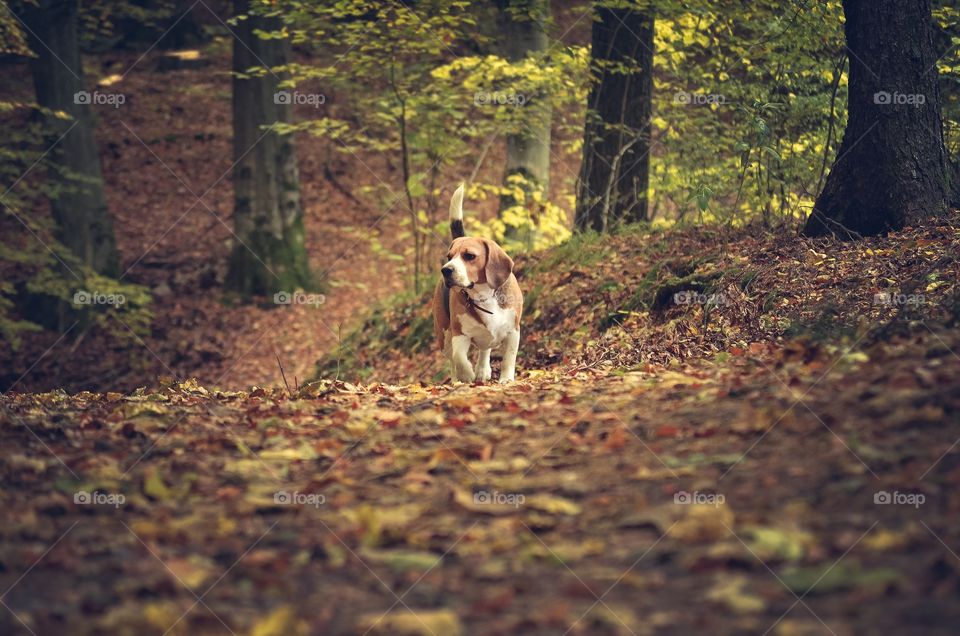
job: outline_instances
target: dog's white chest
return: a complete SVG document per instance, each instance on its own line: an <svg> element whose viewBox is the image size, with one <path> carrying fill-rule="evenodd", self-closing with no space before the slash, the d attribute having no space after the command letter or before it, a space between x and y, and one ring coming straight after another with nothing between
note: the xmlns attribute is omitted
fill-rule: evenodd
<svg viewBox="0 0 960 636"><path fill-rule="evenodd" d="M511 308L505 309L500 307L492 293L488 295L478 295L473 298L478 306L491 312L490 314L478 311L481 320L478 320L468 313L461 316L461 329L478 347L483 349L496 348L502 345L510 333L516 330L516 311Z"/></svg>

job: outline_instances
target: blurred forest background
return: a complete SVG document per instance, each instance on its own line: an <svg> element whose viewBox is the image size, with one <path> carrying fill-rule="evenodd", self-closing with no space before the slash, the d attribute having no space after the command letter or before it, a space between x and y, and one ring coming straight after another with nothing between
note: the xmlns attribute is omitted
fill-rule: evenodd
<svg viewBox="0 0 960 636"><path fill-rule="evenodd" d="M395 294L418 295L431 286L438 257L447 246L446 201L458 181L468 182L468 232L496 238L515 256L565 242L573 232L609 232L629 222L653 229L680 226L801 228L827 181L846 127L850 61L840 0L781 2L726 0L635 2L498 1L344 2L96 1L4 1L0 19L4 84L0 89L2 218L0 317L2 388L133 388L167 375L240 386L278 381L278 358L290 376L309 378L319 355L335 348L360 312ZM933 35L945 147L950 157L960 155L960 10L947 0L933 2Z"/></svg>

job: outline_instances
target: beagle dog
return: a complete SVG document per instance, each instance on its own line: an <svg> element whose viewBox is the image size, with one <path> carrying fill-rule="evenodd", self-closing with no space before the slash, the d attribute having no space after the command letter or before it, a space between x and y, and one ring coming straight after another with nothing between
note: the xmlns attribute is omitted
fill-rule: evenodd
<svg viewBox="0 0 960 636"><path fill-rule="evenodd" d="M520 338L520 321L523 304L522 294L513 270L514 262L497 243L488 239L467 237L464 230L462 206L465 186L461 184L452 197L449 210L452 241L441 270L442 280L437 283L433 298L434 323L438 346L450 362L452 378L462 382L487 381L491 379L490 355L492 350L502 351L500 384L515 380L516 359ZM471 365L468 355L472 343L477 348L476 365Z"/></svg>

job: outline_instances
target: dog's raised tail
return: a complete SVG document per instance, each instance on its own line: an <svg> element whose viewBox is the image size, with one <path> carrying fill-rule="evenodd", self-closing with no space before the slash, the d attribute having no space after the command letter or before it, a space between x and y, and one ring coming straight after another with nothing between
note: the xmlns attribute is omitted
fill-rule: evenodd
<svg viewBox="0 0 960 636"><path fill-rule="evenodd" d="M465 184L462 182L452 196L449 210L451 234L453 239L465 236L465 232L463 222L463 203Z"/></svg>

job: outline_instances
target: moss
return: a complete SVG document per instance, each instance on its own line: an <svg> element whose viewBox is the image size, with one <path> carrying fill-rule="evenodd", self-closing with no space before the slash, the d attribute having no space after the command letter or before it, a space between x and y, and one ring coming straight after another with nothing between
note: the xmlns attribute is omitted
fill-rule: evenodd
<svg viewBox="0 0 960 636"><path fill-rule="evenodd" d="M739 282L740 284L740 289L745 292L748 292L750 286L755 280L759 274L759 270L744 270Z"/></svg>
<svg viewBox="0 0 960 636"><path fill-rule="evenodd" d="M284 237L278 238L267 232L257 232L235 245L230 257L225 285L227 289L243 298L259 295L270 296L279 292L292 292L298 290L312 292L323 291L323 286L310 269L304 242L303 216L298 216L284 231Z"/></svg>
<svg viewBox="0 0 960 636"><path fill-rule="evenodd" d="M378 358L381 353L390 350L417 352L426 349L433 341L433 317L425 308L430 306L429 302L433 292L429 291L419 295L404 293L396 295L376 306L366 320L347 334L340 343L318 361L313 379L336 377L338 369L341 377L366 379L375 371L368 361Z"/></svg>
<svg viewBox="0 0 960 636"><path fill-rule="evenodd" d="M640 282L632 294L614 311L602 318L598 326L599 330L603 332L614 326L621 324L625 316L647 306L650 290L654 288L664 264L658 263L653 265L651 269Z"/></svg>
<svg viewBox="0 0 960 636"><path fill-rule="evenodd" d="M713 294L717 288L717 284L724 275L725 271L716 271L704 274L692 274L678 278L672 278L662 283L657 287L648 303L648 310L661 311L673 305L676 294L686 291L690 291L705 295Z"/></svg>
<svg viewBox="0 0 960 636"><path fill-rule="evenodd" d="M715 293L722 279L738 279L742 287L747 273L740 268L736 267L724 270L700 271L715 261L718 255L706 255L692 259L662 261L654 264L635 289L616 310L603 317L598 325L599 331L605 331L614 326L621 324L626 315L638 311L663 311L674 304L673 299L678 292L690 291L698 294L709 295Z"/></svg>
<svg viewBox="0 0 960 636"><path fill-rule="evenodd" d="M770 290L765 296L763 301L762 308L762 312L766 313L770 311L775 307L777 299L780 297L780 293L776 290Z"/></svg>
<svg viewBox="0 0 960 636"><path fill-rule="evenodd" d="M611 280L607 280L597 285L597 292L602 293L609 293L619 291L622 287L622 283L618 281Z"/></svg>
<svg viewBox="0 0 960 636"><path fill-rule="evenodd" d="M590 267L600 261L610 253L611 248L604 244L605 236L595 232L591 231L572 235L570 239L548 251L537 265L531 268L530 273L533 274L563 268L569 269Z"/></svg>
<svg viewBox="0 0 960 636"><path fill-rule="evenodd" d="M783 334L788 338L808 338L815 342L834 342L854 339L857 331L857 324L851 320L845 320L840 308L831 304L823 306L815 319L808 321L793 321Z"/></svg>

